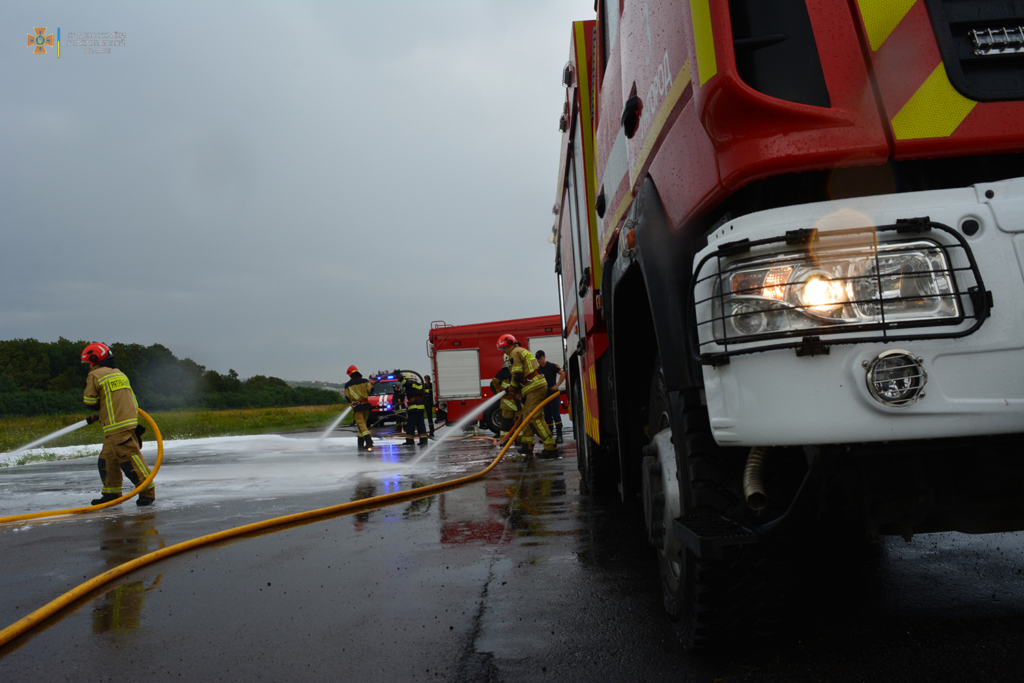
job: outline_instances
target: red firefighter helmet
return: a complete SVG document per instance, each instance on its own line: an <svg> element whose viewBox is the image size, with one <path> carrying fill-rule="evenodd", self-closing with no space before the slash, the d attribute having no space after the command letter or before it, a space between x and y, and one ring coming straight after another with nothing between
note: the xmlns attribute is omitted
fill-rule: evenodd
<svg viewBox="0 0 1024 683"><path fill-rule="evenodd" d="M90 363L91 366L95 366L98 363L112 356L112 351L108 346L102 343L91 343L84 348L81 354L81 361Z"/></svg>
<svg viewBox="0 0 1024 683"><path fill-rule="evenodd" d="M517 339L513 335L509 334L505 334L500 336L497 342L497 349L503 349L512 346L518 343Z"/></svg>
<svg viewBox="0 0 1024 683"><path fill-rule="evenodd" d="M346 370L346 374L351 375L356 372L358 372L358 368L354 365L350 365Z"/></svg>

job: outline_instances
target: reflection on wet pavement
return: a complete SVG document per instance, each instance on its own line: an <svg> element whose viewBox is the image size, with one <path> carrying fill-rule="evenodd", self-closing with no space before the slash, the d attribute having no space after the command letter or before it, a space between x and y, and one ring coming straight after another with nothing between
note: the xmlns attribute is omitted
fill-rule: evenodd
<svg viewBox="0 0 1024 683"><path fill-rule="evenodd" d="M123 577L0 651L2 681L79 679L81 671L114 671L128 679L320 680L585 681L594 680L701 681L1018 680L1024 649L1024 549L1017 534L978 538L944 533L910 545L885 540L874 554L839 553L818 542L808 545L807 560L795 567L790 619L780 639L696 657L681 651L664 613L656 566L634 507L581 495L572 441L557 460L506 458L482 481L414 501L289 526L187 553ZM383 433L369 455L357 452L354 437L330 437L316 453L300 438L273 437L176 447L164 466L169 476L157 505L0 528L0 617L6 626L77 583L146 552L231 526L452 479L486 467L499 450L484 440L445 442L414 468L407 464L420 450L400 447L396 438ZM22 501L64 495L53 481L79 486L74 461L24 470L25 479L5 473L5 489L17 490ZM80 476L96 477L92 460Z"/></svg>

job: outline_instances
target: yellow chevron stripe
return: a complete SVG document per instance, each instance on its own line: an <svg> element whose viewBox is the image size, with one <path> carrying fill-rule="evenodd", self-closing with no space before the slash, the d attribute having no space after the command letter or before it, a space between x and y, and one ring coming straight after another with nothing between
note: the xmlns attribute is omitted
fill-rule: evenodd
<svg viewBox="0 0 1024 683"><path fill-rule="evenodd" d="M586 430L589 436L598 444L600 444L599 419L591 413L592 406L590 405L589 392L585 391L583 392L586 411ZM595 366L591 365L588 369L587 373L590 389L596 390L596 373Z"/></svg>
<svg viewBox="0 0 1024 683"><path fill-rule="evenodd" d="M955 90L949 81L943 64L941 62L892 120L892 128L896 139L901 140L948 137L958 128L977 103L965 97Z"/></svg>
<svg viewBox="0 0 1024 683"><path fill-rule="evenodd" d="M702 86L717 73L717 65L712 24L710 14L709 0L690 0L690 7L697 63L697 67L700 85Z"/></svg>
<svg viewBox="0 0 1024 683"><path fill-rule="evenodd" d="M872 51L877 51L914 5L917 0L858 0L858 4Z"/></svg>

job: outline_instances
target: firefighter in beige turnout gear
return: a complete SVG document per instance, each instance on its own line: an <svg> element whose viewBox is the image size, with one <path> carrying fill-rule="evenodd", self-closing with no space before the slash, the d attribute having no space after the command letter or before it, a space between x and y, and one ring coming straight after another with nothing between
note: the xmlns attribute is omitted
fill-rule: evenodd
<svg viewBox="0 0 1024 683"><path fill-rule="evenodd" d="M358 434L358 446L360 450L373 448L373 440L367 422L372 407L369 402L368 398L373 385L370 381L364 378L355 366L351 364L346 371L350 378L345 387L344 394L349 401L352 408L354 420L357 426Z"/></svg>
<svg viewBox="0 0 1024 683"><path fill-rule="evenodd" d="M498 348L504 351L508 357L511 375L510 390L514 398L520 398L523 404L522 411L525 419L547 396L547 380L538 370L539 364L531 353L519 345L518 341L509 333L498 338ZM542 412L529 419L522 429L521 453L529 455L533 453L533 432L535 431L544 444L544 455L551 457L557 456L559 452L556 443L556 439L547 425Z"/></svg>
<svg viewBox="0 0 1024 683"><path fill-rule="evenodd" d="M93 506L119 498L122 494L123 474L136 486L149 476L149 470L141 453L141 433L143 429L138 424L138 405L128 379L115 365L110 347L100 343L93 343L86 346L81 355L81 361L91 364L82 400L88 408L99 411L99 415L89 419L90 423L98 420L102 423L104 435L103 445L98 462L99 473L103 482L101 498L92 500ZM149 505L155 501L155 485L151 483L140 493L136 503L139 507Z"/></svg>
<svg viewBox="0 0 1024 683"><path fill-rule="evenodd" d="M509 392L511 381L511 373L508 366L508 356L506 355L502 366L491 381L492 391L496 394L502 391L506 392L499 403L502 421L498 444L504 443L508 434L521 410L521 404L514 399ZM520 443L524 443L520 438Z"/></svg>

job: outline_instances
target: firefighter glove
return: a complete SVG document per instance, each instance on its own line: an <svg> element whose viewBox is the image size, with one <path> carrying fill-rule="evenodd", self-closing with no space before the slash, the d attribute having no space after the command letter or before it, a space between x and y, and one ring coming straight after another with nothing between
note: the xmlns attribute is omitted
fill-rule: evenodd
<svg viewBox="0 0 1024 683"><path fill-rule="evenodd" d="M99 420L99 416L97 415L91 415L86 418L87 425L90 425L94 423Z"/></svg>

